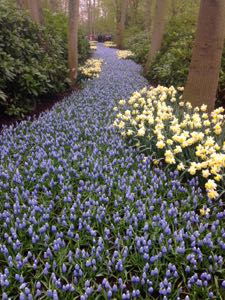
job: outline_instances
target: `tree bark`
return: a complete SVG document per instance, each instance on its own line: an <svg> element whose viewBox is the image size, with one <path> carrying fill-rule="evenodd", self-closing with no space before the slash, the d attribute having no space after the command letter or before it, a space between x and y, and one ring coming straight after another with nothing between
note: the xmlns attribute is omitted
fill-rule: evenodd
<svg viewBox="0 0 225 300"><path fill-rule="evenodd" d="M19 8L24 9L28 9L28 0L17 0L17 4Z"/></svg>
<svg viewBox="0 0 225 300"><path fill-rule="evenodd" d="M93 3L92 12L93 10L92 15L92 27L93 31L92 33L95 37L96 33L96 2L97 1L93 0Z"/></svg>
<svg viewBox="0 0 225 300"><path fill-rule="evenodd" d="M145 0L145 5L144 3L145 7L144 5L145 11L144 17L145 25L145 31L148 32L150 28L151 16L149 13L149 10L151 6L150 4L151 0Z"/></svg>
<svg viewBox="0 0 225 300"><path fill-rule="evenodd" d="M148 70L158 51L160 50L163 38L166 20L166 16L168 0L158 0L156 1L155 12L153 22L153 28L151 36L151 43L145 68L145 72L146 74Z"/></svg>
<svg viewBox="0 0 225 300"><path fill-rule="evenodd" d="M49 0L49 2L50 8L52 12L57 12L59 8L58 1L59 0Z"/></svg>
<svg viewBox="0 0 225 300"><path fill-rule="evenodd" d="M171 6L172 12L172 16L175 16L177 13L177 0L171 0Z"/></svg>
<svg viewBox="0 0 225 300"><path fill-rule="evenodd" d="M71 83L72 87L75 83L77 78L78 64L78 33L79 13L79 0L69 0L69 15L68 36L68 60L69 72L69 76Z"/></svg>
<svg viewBox="0 0 225 300"><path fill-rule="evenodd" d="M128 4L128 0L121 0L123 1L119 1L119 5L117 5L121 7L117 7L117 48L119 49L123 49L124 47L124 37L125 25L127 9Z"/></svg>
<svg viewBox="0 0 225 300"><path fill-rule="evenodd" d="M68 15L69 7L69 0L65 0L63 1L64 3L64 11L66 15Z"/></svg>
<svg viewBox="0 0 225 300"><path fill-rule="evenodd" d="M34 21L41 25L45 24L44 23L43 12L42 13L41 1L39 0L29 0L29 7L31 16Z"/></svg>
<svg viewBox="0 0 225 300"><path fill-rule="evenodd" d="M151 33L152 25L152 12L153 8L154 0L145 0L145 16L144 14L145 20L144 18L145 24L145 30L148 34L149 33L149 38L151 38L151 34L150 33Z"/></svg>
<svg viewBox="0 0 225 300"><path fill-rule="evenodd" d="M192 52L192 57L187 82L184 91L183 99L186 101L190 101L194 106L200 106L203 104L207 104L209 112L213 110L215 105L217 87L218 87L219 74L223 49L225 33L225 0L201 0L197 29L194 46Z"/></svg>
<svg viewBox="0 0 225 300"><path fill-rule="evenodd" d="M91 0L87 0L87 4L88 16L88 32L89 36L92 36L92 30L93 32L92 27L92 4Z"/></svg>
<svg viewBox="0 0 225 300"><path fill-rule="evenodd" d="M136 25L137 27L138 25L138 11L140 3L140 1L138 0L132 0L129 5L130 7L130 12L131 10L130 15L132 20L132 24Z"/></svg>

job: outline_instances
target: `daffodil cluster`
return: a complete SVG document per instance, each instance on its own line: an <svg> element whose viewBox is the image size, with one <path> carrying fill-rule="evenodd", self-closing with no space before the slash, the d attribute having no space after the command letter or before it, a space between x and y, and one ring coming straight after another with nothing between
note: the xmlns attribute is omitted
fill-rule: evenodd
<svg viewBox="0 0 225 300"><path fill-rule="evenodd" d="M157 159L163 159L167 164L175 166L177 170L186 172L191 175L200 175L204 180L206 190L209 198L214 199L219 197L218 191L224 175L225 159L225 148L224 135L225 131L224 124L224 110L222 107L214 110L211 114L207 113L207 106L203 105L199 107L192 108L191 103L182 101L182 97L181 93L184 88L179 88L159 86L155 88L151 87L150 89L144 88L138 92L135 92L128 101L120 100L118 109L117 106L114 110L119 111L114 124L120 131L122 136L132 138L138 146L144 145L153 152Z"/></svg>
<svg viewBox="0 0 225 300"><path fill-rule="evenodd" d="M103 61L102 59L95 59L91 58L86 61L85 65L79 68L80 73L86 77L90 78L99 77L99 75L101 72L102 65Z"/></svg>
<svg viewBox="0 0 225 300"><path fill-rule="evenodd" d="M106 41L105 43L104 41L104 46L108 48L116 48L116 44L114 42L110 41Z"/></svg>
<svg viewBox="0 0 225 300"><path fill-rule="evenodd" d="M92 50L93 51L97 50L97 41L89 41L91 51Z"/></svg>
<svg viewBox="0 0 225 300"><path fill-rule="evenodd" d="M134 53L132 51L128 50L118 50L117 53L117 57L120 59L128 59L134 57Z"/></svg>

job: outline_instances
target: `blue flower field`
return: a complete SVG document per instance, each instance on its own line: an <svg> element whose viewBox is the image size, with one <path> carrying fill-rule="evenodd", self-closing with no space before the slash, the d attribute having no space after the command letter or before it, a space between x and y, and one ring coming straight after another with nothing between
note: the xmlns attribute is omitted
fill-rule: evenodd
<svg viewBox="0 0 225 300"><path fill-rule="evenodd" d="M137 149L130 147L112 125L116 114L113 109L121 99L129 99L132 93L148 85L147 81L141 75L141 67L130 60L118 59L115 49L99 46L93 57L103 59L102 71L99 77L86 82L83 90L74 93L63 102L55 105L52 110L44 113L35 121L24 121L14 127L5 127L0 136L0 294L3 300L60 299L68 300L77 299L186 299L225 299L225 205L221 198L217 202L209 199L201 189L197 177L187 182L181 182L178 171L171 171L162 165L154 165L151 156L146 156ZM210 208L210 214L199 213L203 206Z"/></svg>

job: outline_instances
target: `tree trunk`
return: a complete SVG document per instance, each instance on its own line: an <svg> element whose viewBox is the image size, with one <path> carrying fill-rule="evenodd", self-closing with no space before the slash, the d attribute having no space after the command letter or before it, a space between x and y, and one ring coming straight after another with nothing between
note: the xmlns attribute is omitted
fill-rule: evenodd
<svg viewBox="0 0 225 300"><path fill-rule="evenodd" d="M87 0L87 4L88 16L88 35L91 36L92 36L92 5L91 0Z"/></svg>
<svg viewBox="0 0 225 300"><path fill-rule="evenodd" d="M64 11L67 16L69 12L69 0L64 0Z"/></svg>
<svg viewBox="0 0 225 300"><path fill-rule="evenodd" d="M213 110L215 104L217 87L218 87L219 74L225 34L225 0L201 0L197 29L190 67L187 82L184 91L183 99L186 101L190 101L194 106L200 106L203 104L207 104L209 112Z"/></svg>
<svg viewBox="0 0 225 300"><path fill-rule="evenodd" d="M96 27L95 29L96 21L96 2L97 1L93 0L93 5L92 12L93 10L92 17L92 25L93 23L92 27L93 31L93 36L97 35L96 34Z"/></svg>
<svg viewBox="0 0 225 300"><path fill-rule="evenodd" d="M148 32L149 32L151 19L151 14L149 14L149 10L151 6L150 2L152 1L150 0L145 0L145 7L144 5L145 11L144 17L145 25L145 31Z"/></svg>
<svg viewBox="0 0 225 300"><path fill-rule="evenodd" d="M31 16L33 20L39 24L43 25L44 23L44 21L42 9L40 0L29 0L29 7Z"/></svg>
<svg viewBox="0 0 225 300"><path fill-rule="evenodd" d="M117 10L117 48L119 49L123 49L124 47L124 36L125 24L127 9L128 4L128 0L121 0L123 1L119 1L120 6Z"/></svg>
<svg viewBox="0 0 225 300"><path fill-rule="evenodd" d="M163 38L166 20L167 4L168 0L157 0L156 2L154 18L153 23L153 28L151 36L151 43L145 68L145 72L146 74L148 70L158 51L160 50Z"/></svg>
<svg viewBox="0 0 225 300"><path fill-rule="evenodd" d="M133 25L138 26L138 12L140 1L138 0L133 0L130 5L131 15L130 13L132 20L132 24L135 24Z"/></svg>
<svg viewBox="0 0 225 300"><path fill-rule="evenodd" d="M28 0L17 0L17 4L19 8L24 9L28 9Z"/></svg>
<svg viewBox="0 0 225 300"><path fill-rule="evenodd" d="M69 73L69 77L71 82L71 86L74 86L75 83L77 78L78 64L78 33L79 13L79 0L69 0L69 16L68 37L68 57Z"/></svg>
<svg viewBox="0 0 225 300"><path fill-rule="evenodd" d="M171 6L172 12L172 16L175 16L177 13L177 0L171 0Z"/></svg>
<svg viewBox="0 0 225 300"><path fill-rule="evenodd" d="M58 2L58 0L49 0L49 2L50 8L52 12L57 12L59 8L58 5L59 7Z"/></svg>
<svg viewBox="0 0 225 300"><path fill-rule="evenodd" d="M149 38L151 38L151 35L150 35L152 27L152 12L153 8L154 0L145 0L145 16L144 14L145 20L145 30L148 34L149 32Z"/></svg>

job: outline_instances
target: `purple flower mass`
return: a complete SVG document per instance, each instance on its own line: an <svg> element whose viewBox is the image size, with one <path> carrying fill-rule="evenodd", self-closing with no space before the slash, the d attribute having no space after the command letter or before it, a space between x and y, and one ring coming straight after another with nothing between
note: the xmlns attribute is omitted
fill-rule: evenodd
<svg viewBox="0 0 225 300"><path fill-rule="evenodd" d="M128 145L115 130L112 126L115 115L113 108L121 98L128 99L133 92L147 85L147 81L140 75L141 67L130 60L118 60L114 49L105 48L99 45L95 56L104 60L102 72L98 78L87 81L83 90L73 94L62 103L56 104L51 111L43 113L36 121L24 121L14 127L4 128L0 137L0 294L3 299L96 299L100 296L106 299L225 299L225 275L224 260L225 238L225 213L223 201L216 203L206 198L199 187L197 177L186 184L181 183L178 173L166 170L161 166L154 166L151 159ZM210 215L202 216L199 211L204 205L210 208Z"/></svg>

